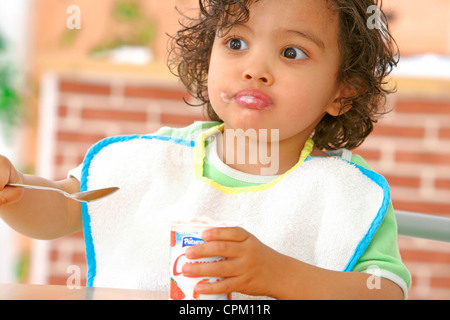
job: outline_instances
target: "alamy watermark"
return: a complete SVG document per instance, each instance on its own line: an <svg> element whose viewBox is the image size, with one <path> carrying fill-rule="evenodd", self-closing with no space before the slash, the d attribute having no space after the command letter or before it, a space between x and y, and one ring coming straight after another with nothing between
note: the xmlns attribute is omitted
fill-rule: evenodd
<svg viewBox="0 0 450 320"><path fill-rule="evenodd" d="M174 148L166 155L166 162L172 166L181 166L192 165L192 162L195 166L208 165L212 165L216 154L223 163L233 168L239 165L249 165L249 168L256 174L267 176L278 174L280 165L280 151L279 149L280 137L279 129L250 129L244 130L240 129L234 130L235 129L216 130L208 135L203 137L205 146L204 153L200 153L201 147L198 145L200 136L206 130L212 130L204 127L201 131L195 133L189 138L181 140L175 139L181 147ZM211 149L214 145L215 149Z"/></svg>
<svg viewBox="0 0 450 320"><path fill-rule="evenodd" d="M66 284L67 288L72 290L75 289L80 289L81 287L81 268L77 265L69 265L66 270L66 271L69 275L67 279Z"/></svg>
<svg viewBox="0 0 450 320"><path fill-rule="evenodd" d="M81 29L81 8L77 5L71 5L67 7L66 12L69 16L66 21L67 28L71 30L76 29ZM382 13L381 9L376 5L372 5L367 8L366 13L370 15L367 20L366 24L369 29L381 29L382 25L382 18L381 20Z"/></svg>
<svg viewBox="0 0 450 320"><path fill-rule="evenodd" d="M66 20L66 25L69 30L72 30L77 29L77 30L81 29L81 10L79 6L75 5L71 5L67 7L66 12L69 16Z"/></svg>
<svg viewBox="0 0 450 320"><path fill-rule="evenodd" d="M382 12L380 8L376 5L372 5L367 8L366 14L370 14L366 22L367 28L371 30L375 29L380 30L382 27L383 22L381 16L382 18Z"/></svg>
<svg viewBox="0 0 450 320"><path fill-rule="evenodd" d="M370 275L366 281L366 285L369 290L381 289L381 270L378 266L374 265L372 265L365 271L370 274Z"/></svg>
<svg viewBox="0 0 450 320"><path fill-rule="evenodd" d="M230 165L236 164L239 165L260 165L260 175L274 175L278 173L279 167L279 129L271 129L269 135L269 130L265 129L248 129L244 131L243 129L225 129L223 133L219 133L214 136L217 140L217 145L225 164ZM224 144L222 139L226 139L226 148Z"/></svg>

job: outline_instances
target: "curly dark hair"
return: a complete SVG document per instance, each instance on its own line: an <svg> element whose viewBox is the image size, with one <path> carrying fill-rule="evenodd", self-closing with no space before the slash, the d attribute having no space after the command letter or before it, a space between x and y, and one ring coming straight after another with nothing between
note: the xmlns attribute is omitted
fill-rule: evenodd
<svg viewBox="0 0 450 320"><path fill-rule="evenodd" d="M325 0L339 16L339 45L341 60L336 81L349 85L357 94L341 98L341 113L337 116L325 115L312 133L312 138L317 147L326 150L335 150L341 148L353 149L359 146L372 131L373 126L379 116L389 111L385 109L387 95L395 91L395 88L388 88L385 79L398 63L399 51L396 43L389 31L387 18L381 9L383 1L373 0ZM190 94L200 102L196 106L205 106L208 117L214 121L221 121L210 104L207 92L208 73L211 50L218 30L223 36L235 25L249 20L249 8L252 3L261 0L199 0L200 17L188 18L189 23L185 24L180 21L182 27L173 38L168 61L169 70L180 78ZM379 20L375 21L377 28L369 28L368 20L371 16L368 9L375 5L378 9Z"/></svg>

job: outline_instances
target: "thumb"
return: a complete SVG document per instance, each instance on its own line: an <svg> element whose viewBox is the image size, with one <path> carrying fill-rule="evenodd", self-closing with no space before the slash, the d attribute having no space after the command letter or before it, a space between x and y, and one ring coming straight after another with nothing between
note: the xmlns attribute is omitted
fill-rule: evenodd
<svg viewBox="0 0 450 320"><path fill-rule="evenodd" d="M6 185L9 183L21 183L21 179L18 172L7 158L0 156L0 206L12 203L18 201L22 197L23 193L23 188L13 187Z"/></svg>
<svg viewBox="0 0 450 320"><path fill-rule="evenodd" d="M0 206L6 205L7 204L11 204L20 200L23 194L23 188L17 187L5 186L0 192Z"/></svg>

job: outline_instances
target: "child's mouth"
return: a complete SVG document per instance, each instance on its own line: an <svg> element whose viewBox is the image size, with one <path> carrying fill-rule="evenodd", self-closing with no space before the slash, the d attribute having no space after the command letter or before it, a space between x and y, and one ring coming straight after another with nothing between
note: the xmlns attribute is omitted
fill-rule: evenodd
<svg viewBox="0 0 450 320"><path fill-rule="evenodd" d="M221 96L224 102L227 103L235 102L239 105L246 108L260 110L269 110L274 105L270 97L264 93L258 90L254 89L247 89L239 92L233 97L226 93L222 93Z"/></svg>

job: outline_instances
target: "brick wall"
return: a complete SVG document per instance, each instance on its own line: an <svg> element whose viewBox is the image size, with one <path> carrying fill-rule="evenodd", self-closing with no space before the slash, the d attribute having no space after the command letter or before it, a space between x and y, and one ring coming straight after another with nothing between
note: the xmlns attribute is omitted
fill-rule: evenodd
<svg viewBox="0 0 450 320"><path fill-rule="evenodd" d="M396 209L406 210L441 215L446 215L450 213L450 138L448 133L450 129L450 101L433 101L421 99L396 98L394 111L380 120L373 133L358 151L361 155L365 157L375 169L383 173L390 183Z"/></svg>
<svg viewBox="0 0 450 320"><path fill-rule="evenodd" d="M186 97L185 92L172 83L163 85L152 80L141 81L102 77L88 78L59 75L56 87L58 98L51 112L55 118L54 147L51 157L53 178L64 178L69 170L80 164L88 148L98 140L111 135L149 133L153 132L163 125L184 126L202 118L202 112L186 106L182 101L182 97ZM357 151L369 162L373 169L385 175L390 184L395 209L450 216L450 98L434 99L413 94L397 94L390 102L396 109L381 120L375 131ZM402 256L413 277L413 286L410 292L410 299L450 299L450 244L400 236L399 243ZM71 264L80 266L82 276L86 274L84 245L82 233L48 242L49 266L45 277L50 284L66 284L68 277L67 269Z"/></svg>
<svg viewBox="0 0 450 320"><path fill-rule="evenodd" d="M390 185L394 209L450 217L450 108L449 81L405 80L399 79L398 92L389 99L388 106L393 107L393 111L383 117L376 126L373 133L356 152L363 156L369 163L373 169L385 176ZM410 299L450 299L450 243L400 236L399 245L402 258L412 275L413 285L409 294Z"/></svg>

